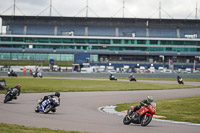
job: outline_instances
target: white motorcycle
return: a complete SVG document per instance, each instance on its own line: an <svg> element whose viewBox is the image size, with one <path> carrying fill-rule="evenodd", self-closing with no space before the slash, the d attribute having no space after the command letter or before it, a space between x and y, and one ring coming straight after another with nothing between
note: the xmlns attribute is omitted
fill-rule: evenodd
<svg viewBox="0 0 200 133"><path fill-rule="evenodd" d="M38 72L39 73L32 73L33 77L36 78L37 77L42 78L42 76L43 78L42 73Z"/></svg>

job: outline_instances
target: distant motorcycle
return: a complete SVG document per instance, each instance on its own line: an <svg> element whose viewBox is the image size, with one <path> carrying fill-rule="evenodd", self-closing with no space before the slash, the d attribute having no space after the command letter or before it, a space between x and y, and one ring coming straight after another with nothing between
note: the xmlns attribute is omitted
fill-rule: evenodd
<svg viewBox="0 0 200 133"><path fill-rule="evenodd" d="M40 73L32 73L33 77L36 78L37 77L42 78L42 76L43 78L42 73L38 72Z"/></svg>
<svg viewBox="0 0 200 133"><path fill-rule="evenodd" d="M7 101L12 101L12 99L16 99L17 95L17 91L18 93L17 89L13 89L8 91L7 92L5 95L4 103L9 102Z"/></svg>
<svg viewBox="0 0 200 133"><path fill-rule="evenodd" d="M129 81L135 81L136 82L137 81L135 77L129 77Z"/></svg>
<svg viewBox="0 0 200 133"><path fill-rule="evenodd" d="M113 74L111 77L110 75L110 80L114 80L117 81L117 79Z"/></svg>
<svg viewBox="0 0 200 133"><path fill-rule="evenodd" d="M156 103L152 102L149 106L142 106L139 110L135 112L131 115L130 116L130 112L128 109L127 113L128 114L124 117L123 122L125 125L129 125L130 123L141 124L141 126L147 126L151 121L153 117L153 116L156 112ZM136 113L139 113L137 114L141 116L139 117L137 117L135 118ZM131 110L134 110L134 108L132 105Z"/></svg>
<svg viewBox="0 0 200 133"><path fill-rule="evenodd" d="M183 80L184 79L180 78L176 81L180 84L184 84Z"/></svg>
<svg viewBox="0 0 200 133"><path fill-rule="evenodd" d="M41 112L43 112L45 114L49 113L50 111L55 112L56 112L56 107L60 105L60 98L56 97L52 97L44 101L40 104L41 100L38 100L38 104L35 110L36 113Z"/></svg>
<svg viewBox="0 0 200 133"><path fill-rule="evenodd" d="M17 74L14 72L8 72L8 77L17 77Z"/></svg>

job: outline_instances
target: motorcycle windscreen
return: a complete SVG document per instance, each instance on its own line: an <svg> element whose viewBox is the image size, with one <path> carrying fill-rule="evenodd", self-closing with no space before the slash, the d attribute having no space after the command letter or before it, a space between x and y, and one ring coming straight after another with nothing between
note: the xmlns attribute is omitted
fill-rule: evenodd
<svg viewBox="0 0 200 133"><path fill-rule="evenodd" d="M156 112L156 103L152 102L151 105L148 106L149 110L149 111L151 114L155 114Z"/></svg>

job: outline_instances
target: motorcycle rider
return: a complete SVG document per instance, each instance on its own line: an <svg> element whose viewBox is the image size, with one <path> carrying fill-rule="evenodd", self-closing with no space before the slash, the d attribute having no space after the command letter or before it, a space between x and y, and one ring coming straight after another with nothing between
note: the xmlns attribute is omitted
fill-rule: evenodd
<svg viewBox="0 0 200 133"><path fill-rule="evenodd" d="M17 96L19 96L21 92L21 85L19 84L7 90L7 92L10 91L17 91L16 95L13 96L13 99L17 99Z"/></svg>
<svg viewBox="0 0 200 133"><path fill-rule="evenodd" d="M133 74L130 74L129 78L130 82L132 79L135 79L135 75L134 77Z"/></svg>
<svg viewBox="0 0 200 133"><path fill-rule="evenodd" d="M39 66L37 66L35 70L35 77L38 77L38 73L40 73Z"/></svg>
<svg viewBox="0 0 200 133"><path fill-rule="evenodd" d="M55 96L57 96L59 98L60 97L60 93L59 92L55 92L55 94L44 96L43 100L42 98L41 101L38 102L40 106L42 103L42 102L46 100L54 97Z"/></svg>
<svg viewBox="0 0 200 133"><path fill-rule="evenodd" d="M11 77L12 76L16 74L15 73L12 69L10 72Z"/></svg>
<svg viewBox="0 0 200 133"><path fill-rule="evenodd" d="M141 108L141 106L146 106L146 107L150 105L153 101L153 96L148 96L147 99L145 99L141 101L139 106L135 106L134 108L135 109L131 111L129 115L130 116L132 116L133 112L135 112ZM136 112L134 118L140 117L141 116L137 113Z"/></svg>
<svg viewBox="0 0 200 133"><path fill-rule="evenodd" d="M181 78L182 79L178 74L177 79L178 82Z"/></svg>
<svg viewBox="0 0 200 133"><path fill-rule="evenodd" d="M110 73L110 79L114 78L113 77L112 73L111 75Z"/></svg>
<svg viewBox="0 0 200 133"><path fill-rule="evenodd" d="M12 69L10 72L11 74L15 72L13 71Z"/></svg>

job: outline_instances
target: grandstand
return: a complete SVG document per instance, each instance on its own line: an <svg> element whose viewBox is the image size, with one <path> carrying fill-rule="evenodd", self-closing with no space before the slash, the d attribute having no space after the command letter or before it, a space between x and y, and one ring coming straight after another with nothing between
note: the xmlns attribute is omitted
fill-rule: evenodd
<svg viewBox="0 0 200 133"><path fill-rule="evenodd" d="M54 59L60 61L73 61L76 53L89 53L90 64L112 63L117 66L124 65L135 65L140 64L148 66L153 63L156 66L164 65L168 67L170 60L176 68L183 66L192 68L195 61L199 61L200 57L200 20L172 19L154 19L132 18L96 18L74 17L62 17L40 16L14 16L2 15L2 24L6 29L6 33L0 35L0 52L1 54L0 59L3 60L7 59L12 60L47 60ZM200 67L197 64L196 67Z"/></svg>

